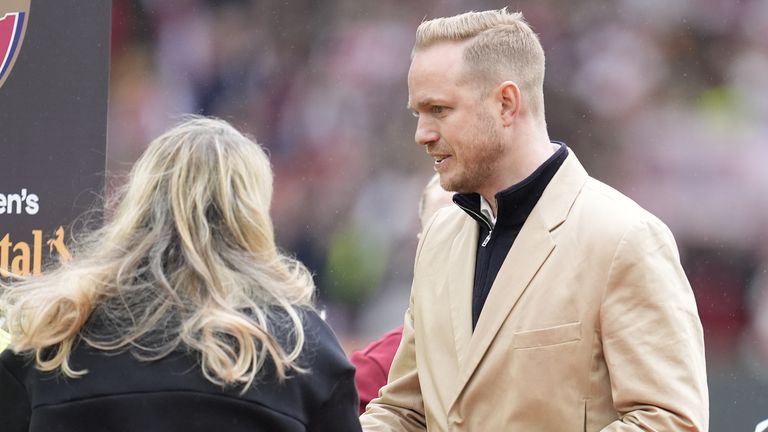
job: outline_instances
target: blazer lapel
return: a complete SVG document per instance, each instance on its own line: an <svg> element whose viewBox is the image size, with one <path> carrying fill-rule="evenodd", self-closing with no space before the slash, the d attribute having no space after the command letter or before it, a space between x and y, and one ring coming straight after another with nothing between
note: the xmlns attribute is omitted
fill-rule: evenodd
<svg viewBox="0 0 768 432"><path fill-rule="evenodd" d="M462 371L459 381L461 387L465 384L485 354L507 317L530 282L546 260L555 246L548 229L544 226L541 218L533 212L529 217L510 250L490 290L469 345L469 355Z"/></svg>
<svg viewBox="0 0 768 432"><path fill-rule="evenodd" d="M454 240L449 255L447 278L451 318L458 362L461 367L466 361L472 335L471 311L477 239L479 229L477 223L472 219L467 217L463 227Z"/></svg>
<svg viewBox="0 0 768 432"><path fill-rule="evenodd" d="M450 265L462 268L461 275L464 279L451 282L451 297L454 328L461 367L455 403L473 374L520 297L546 261L556 246L556 242L550 233L564 222L588 176L574 154L570 153L550 183L539 201L529 216L509 252L492 286L475 329L469 338L467 349L463 349L461 344L466 342L463 335L457 331L471 326L471 300L476 248L477 223L472 222L475 226L474 247L463 246L474 254L470 257L463 251L455 256L452 250ZM465 273L468 268L471 272L468 280ZM469 261L472 266L467 266L463 260ZM461 304L453 305L454 301L465 303Z"/></svg>

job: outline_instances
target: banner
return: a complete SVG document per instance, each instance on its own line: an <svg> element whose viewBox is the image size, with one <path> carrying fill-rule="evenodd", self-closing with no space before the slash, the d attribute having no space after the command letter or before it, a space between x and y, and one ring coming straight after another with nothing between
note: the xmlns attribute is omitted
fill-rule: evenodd
<svg viewBox="0 0 768 432"><path fill-rule="evenodd" d="M64 244L73 222L82 213L94 209L103 193L106 150L106 127L109 61L111 2L87 0L1 0L0 5L0 277L7 277L10 272L22 275L38 274L51 259L70 259L70 252Z"/></svg>

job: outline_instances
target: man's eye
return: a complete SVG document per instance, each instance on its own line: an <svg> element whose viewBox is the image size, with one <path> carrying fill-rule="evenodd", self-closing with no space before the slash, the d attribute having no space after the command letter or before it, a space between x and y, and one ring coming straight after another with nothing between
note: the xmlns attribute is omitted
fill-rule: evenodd
<svg viewBox="0 0 768 432"><path fill-rule="evenodd" d="M416 117L417 118L419 117L419 113L416 111L411 111L412 116Z"/></svg>
<svg viewBox="0 0 768 432"><path fill-rule="evenodd" d="M441 106L433 106L430 108L430 112L433 114L441 114L445 111L445 107Z"/></svg>

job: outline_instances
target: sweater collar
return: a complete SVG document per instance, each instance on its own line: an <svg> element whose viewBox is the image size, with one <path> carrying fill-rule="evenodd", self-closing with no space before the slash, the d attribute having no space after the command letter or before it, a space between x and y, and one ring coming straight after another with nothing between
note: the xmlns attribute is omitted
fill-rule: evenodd
<svg viewBox="0 0 768 432"><path fill-rule="evenodd" d="M549 183L569 153L566 144L561 142L554 142L561 146L547 160L525 179L495 194L497 206L496 219L495 223L483 215L481 207L481 196L477 193L456 193L452 200L469 215L480 223L486 225L489 229L500 228L521 227L533 209Z"/></svg>

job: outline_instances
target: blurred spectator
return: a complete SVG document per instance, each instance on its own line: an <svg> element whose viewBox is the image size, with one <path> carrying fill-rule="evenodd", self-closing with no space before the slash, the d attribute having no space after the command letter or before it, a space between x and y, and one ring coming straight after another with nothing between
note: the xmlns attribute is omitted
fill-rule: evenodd
<svg viewBox="0 0 768 432"><path fill-rule="evenodd" d="M360 415L364 412L367 405L372 399L378 396L378 391L387 381L389 371L396 351L402 338L403 326L399 327L388 332L381 337L364 348L351 354L350 359L356 368L355 381L360 401ZM438 175L434 175L424 189L418 204L420 227L421 232L426 227L428 222L437 211L446 206L451 204L452 193L446 191L440 187Z"/></svg>

